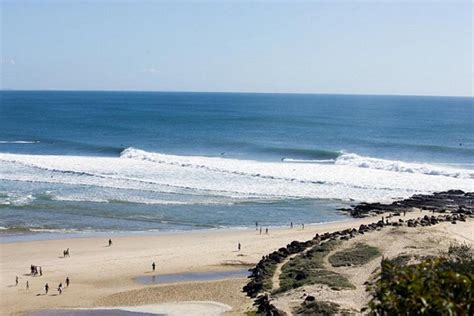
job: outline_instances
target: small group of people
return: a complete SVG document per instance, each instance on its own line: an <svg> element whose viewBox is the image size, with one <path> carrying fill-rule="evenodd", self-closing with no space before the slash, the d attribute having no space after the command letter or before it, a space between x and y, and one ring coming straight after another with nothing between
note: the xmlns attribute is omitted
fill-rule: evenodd
<svg viewBox="0 0 474 316"><path fill-rule="evenodd" d="M290 222L290 229L293 229L293 222ZM304 223L301 224L302 229L304 229Z"/></svg>
<svg viewBox="0 0 474 316"><path fill-rule="evenodd" d="M57 289L59 295L61 295L63 291L63 286L62 282L60 282ZM45 291L45 295L47 295L49 291L50 288L48 283L46 283L44 287ZM69 287L70 283L70 281L69 277L66 277L65 284L66 282L66 287Z"/></svg>
<svg viewBox="0 0 474 316"><path fill-rule="evenodd" d="M260 230L259 231L260 236L262 233L262 228L263 230L262 226L259 226L258 220L255 224L256 228L256 230ZM265 234L268 234L269 231L268 226L265 230Z"/></svg>
<svg viewBox="0 0 474 316"><path fill-rule="evenodd" d="M20 277L16 276L15 281L15 285L18 286L19 282L19 278ZM28 291L29 287L29 281L26 281L26 288Z"/></svg>
<svg viewBox="0 0 474 316"><path fill-rule="evenodd" d="M30 274L33 276L37 276L37 275L41 276L43 275L42 268L43 267L39 266L31 265L30 268Z"/></svg>

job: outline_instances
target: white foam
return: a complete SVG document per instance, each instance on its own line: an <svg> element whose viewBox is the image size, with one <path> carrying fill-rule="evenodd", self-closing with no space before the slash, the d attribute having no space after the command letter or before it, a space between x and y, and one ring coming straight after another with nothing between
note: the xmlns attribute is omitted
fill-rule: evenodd
<svg viewBox="0 0 474 316"><path fill-rule="evenodd" d="M13 192L9 192L4 196L0 196L0 205L7 205L22 206L30 204L35 198L33 195L29 194L25 195L20 193Z"/></svg>
<svg viewBox="0 0 474 316"><path fill-rule="evenodd" d="M412 172L401 170L361 165L353 161L349 163L321 164L298 164L286 162L271 162L190 156L181 156L152 153L128 147L118 158L100 157L29 155L7 154L0 154L0 179L28 182L55 183L94 187L207 196L211 195L229 198L249 199L316 198L364 201L383 201L407 197L417 193L426 193L451 189L474 190L474 179L465 176L468 170L449 168L448 174L455 171L463 176L447 176L434 173Z"/></svg>
<svg viewBox="0 0 474 316"><path fill-rule="evenodd" d="M282 161L286 162L303 163L333 163L336 161L333 159L313 160L309 159L299 159L287 158L283 158Z"/></svg>
<svg viewBox="0 0 474 316"><path fill-rule="evenodd" d="M402 172L423 174L430 175L438 175L457 178L474 178L474 173L472 170L458 169L451 167L431 165L431 164L410 163L393 160L388 160L368 157L360 156L356 154L346 153L336 158L335 164L340 165L345 165L373 169L384 170L396 172Z"/></svg>
<svg viewBox="0 0 474 316"><path fill-rule="evenodd" d="M0 141L0 144L31 144L40 143L40 141L30 141L18 140L16 141Z"/></svg>

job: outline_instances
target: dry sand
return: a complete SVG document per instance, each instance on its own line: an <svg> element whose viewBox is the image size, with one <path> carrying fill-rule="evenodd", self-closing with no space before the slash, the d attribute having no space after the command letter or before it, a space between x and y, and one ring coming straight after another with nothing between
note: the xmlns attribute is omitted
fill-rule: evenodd
<svg viewBox="0 0 474 316"><path fill-rule="evenodd" d="M199 301L216 302L230 306L232 310L224 314L239 315L252 308L252 302L241 290L247 279L242 278L214 281L179 283L159 285L145 285L136 283L133 278L145 275L152 275L151 264L154 260L157 266L155 275L186 272L219 271L240 268L233 265L255 264L262 256L283 246L294 240L308 240L316 234L344 229L375 221L374 217L343 222L329 223L321 225L307 225L303 231L299 226L292 229L271 229L268 235L259 233L253 229L243 230L224 230L144 236L113 237L113 246L107 247L107 238L82 238L55 240L8 243L0 244L0 308L2 315L15 315L30 311L57 308L127 306L135 306L168 303L167 308L173 308L173 302L188 302ZM458 234L460 239L465 239L465 234L459 230L472 228L473 222L463 225L442 226L446 234ZM31 263L43 268L43 276L32 277L28 275ZM65 285L66 275L71 279L71 285L61 295L57 295L57 286L61 282ZM62 258L62 250L70 248L71 258ZM43 295L45 282L50 285L49 295ZM419 212L412 212L406 218L424 215ZM237 252L237 245L240 241L243 250ZM19 285L15 287L15 276L19 276ZM25 289L25 281L29 281L30 289ZM471 231L470 240L474 240Z"/></svg>

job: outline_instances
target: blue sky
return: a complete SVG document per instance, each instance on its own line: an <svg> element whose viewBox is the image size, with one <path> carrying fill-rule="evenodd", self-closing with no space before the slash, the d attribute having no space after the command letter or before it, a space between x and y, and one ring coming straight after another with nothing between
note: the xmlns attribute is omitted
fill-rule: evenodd
<svg viewBox="0 0 474 316"><path fill-rule="evenodd" d="M472 28L473 10L471 2L433 1L408 2L380 1L247 2L237 1L221 2L99 1L1 1L1 88L7 89L134 90L181 91L225 91L436 95L473 95L473 33Z"/></svg>

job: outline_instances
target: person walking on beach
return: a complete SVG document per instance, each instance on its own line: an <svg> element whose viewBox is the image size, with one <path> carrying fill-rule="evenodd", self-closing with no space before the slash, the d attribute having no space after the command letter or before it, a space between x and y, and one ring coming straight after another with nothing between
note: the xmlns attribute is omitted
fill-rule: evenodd
<svg viewBox="0 0 474 316"><path fill-rule="evenodd" d="M260 234L261 236L262 232L262 227L260 227L259 235Z"/></svg>
<svg viewBox="0 0 474 316"><path fill-rule="evenodd" d="M16 276L15 281L16 284L15 285L17 286L19 282L19 278L20 277Z"/></svg>
<svg viewBox="0 0 474 316"><path fill-rule="evenodd" d="M62 284L60 283L57 290L58 290L60 296L62 293Z"/></svg>
<svg viewBox="0 0 474 316"><path fill-rule="evenodd" d="M290 222L290 227L292 230L293 226L293 222Z"/></svg>
<svg viewBox="0 0 474 316"><path fill-rule="evenodd" d="M238 243L238 251L242 250L241 249L241 245L242 244Z"/></svg>
<svg viewBox="0 0 474 316"><path fill-rule="evenodd" d="M256 230L258 230L258 221L255 222Z"/></svg>
<svg viewBox="0 0 474 316"><path fill-rule="evenodd" d="M266 228L265 233L266 234L268 234L268 228Z"/></svg>
<svg viewBox="0 0 474 316"><path fill-rule="evenodd" d="M47 295L49 290L49 286L47 282L45 285L45 295Z"/></svg>
<svg viewBox="0 0 474 316"><path fill-rule="evenodd" d="M29 288L29 283L30 282L26 281L26 290L30 289Z"/></svg>
<svg viewBox="0 0 474 316"><path fill-rule="evenodd" d="M109 239L108 244L109 247L111 247L112 243L112 241L113 240Z"/></svg>
<svg viewBox="0 0 474 316"><path fill-rule="evenodd" d="M43 275L42 271L42 267L40 265L39 270L39 275L42 276Z"/></svg>
<svg viewBox="0 0 474 316"><path fill-rule="evenodd" d="M66 287L69 287L70 281L69 277L66 277L65 284L66 282Z"/></svg>
<svg viewBox="0 0 474 316"><path fill-rule="evenodd" d="M304 231L304 223L302 223L302 228Z"/></svg>
<svg viewBox="0 0 474 316"><path fill-rule="evenodd" d="M156 265L154 261L152 264L152 271L155 271Z"/></svg>

